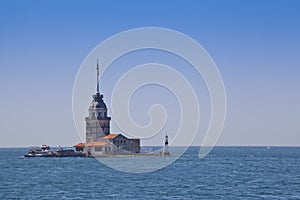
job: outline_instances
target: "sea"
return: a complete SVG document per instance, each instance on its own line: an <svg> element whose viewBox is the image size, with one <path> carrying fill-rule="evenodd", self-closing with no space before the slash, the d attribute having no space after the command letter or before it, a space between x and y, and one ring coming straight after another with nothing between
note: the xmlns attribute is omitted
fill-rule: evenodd
<svg viewBox="0 0 300 200"><path fill-rule="evenodd" d="M257 199L300 199L300 147L215 147L205 158L199 159L198 155L199 147L189 147L182 156L171 164L158 170L145 173L132 173L121 171L111 168L94 158L25 158L21 156L27 153L28 148L0 148L0 199L84 199L161 199ZM132 159L130 167L134 167L135 159L142 159L145 166L157 162L161 159L168 159L163 157L148 157L106 158L110 159Z"/></svg>

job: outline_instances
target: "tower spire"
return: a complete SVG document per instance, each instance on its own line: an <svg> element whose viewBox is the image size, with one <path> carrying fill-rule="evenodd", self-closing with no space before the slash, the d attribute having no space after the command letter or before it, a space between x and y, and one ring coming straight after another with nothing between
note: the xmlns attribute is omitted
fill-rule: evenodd
<svg viewBox="0 0 300 200"><path fill-rule="evenodd" d="M99 62L97 58L97 69L96 67L97 73L97 93L99 93Z"/></svg>

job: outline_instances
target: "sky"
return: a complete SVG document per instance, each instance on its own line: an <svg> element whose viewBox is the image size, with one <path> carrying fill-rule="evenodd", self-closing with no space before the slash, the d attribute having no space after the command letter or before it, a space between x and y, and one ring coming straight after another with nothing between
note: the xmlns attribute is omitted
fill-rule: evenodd
<svg viewBox="0 0 300 200"><path fill-rule="evenodd" d="M133 28L150 27L160 27L172 29L188 35L204 47L218 67L226 89L227 101L227 112L225 124L217 145L296 146L300 146L300 94L299 90L300 82L300 1L258 1L254 0L244 1L233 0L223 1L212 0L208 1L82 1L77 0L69 1L27 1L1 0L0 5L0 132L0 147L24 147L43 144L71 146L81 141L73 120L72 107L72 92L77 72L87 55L101 42L113 35ZM164 99L164 95L170 96L167 91L161 92L161 88L152 85L148 93L144 91L135 95L136 101L131 107L133 119L142 124L148 122L144 112L150 104ZM117 78L122 72L123 68L115 66L101 79L101 88L105 101L109 105L112 86ZM187 70L184 63L180 66L174 66L196 85L201 82L196 96L208 95L200 77L195 76L192 70ZM162 58L154 52L145 51L128 57L125 68L130 69L132 60L153 61L148 57L167 61L168 55ZM170 119L170 130L177 127L178 118ZM173 111L177 105L175 100L165 108ZM204 122L209 116L204 99ZM193 145L200 145L203 137L199 135ZM112 132L119 131L113 124ZM175 57L171 65L178 63ZM141 102L146 102L143 108L140 108ZM91 101L91 96L87 96L87 101Z"/></svg>

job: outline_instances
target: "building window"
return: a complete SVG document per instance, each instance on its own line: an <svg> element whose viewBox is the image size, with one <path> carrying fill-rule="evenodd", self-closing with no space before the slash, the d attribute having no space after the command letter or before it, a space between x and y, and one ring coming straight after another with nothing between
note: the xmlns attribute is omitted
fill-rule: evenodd
<svg viewBox="0 0 300 200"><path fill-rule="evenodd" d="M108 152L110 152L111 151L111 147L105 147L105 151Z"/></svg>
<svg viewBox="0 0 300 200"><path fill-rule="evenodd" d="M95 151L102 151L102 147L100 146L96 146L95 149Z"/></svg>

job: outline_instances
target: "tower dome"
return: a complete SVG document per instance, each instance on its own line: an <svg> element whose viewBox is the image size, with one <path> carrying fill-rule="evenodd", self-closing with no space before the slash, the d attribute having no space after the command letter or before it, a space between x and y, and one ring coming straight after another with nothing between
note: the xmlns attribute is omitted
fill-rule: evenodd
<svg viewBox="0 0 300 200"><path fill-rule="evenodd" d="M93 100L90 105L90 109L94 109L101 108L107 110L107 107L103 100L103 95L98 94L100 93L95 93L97 94L93 95Z"/></svg>

